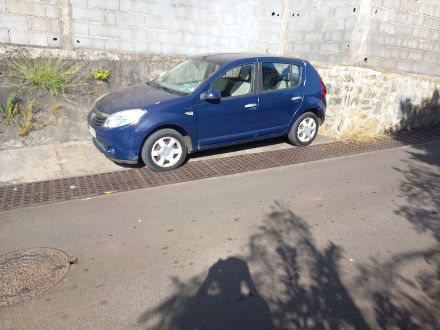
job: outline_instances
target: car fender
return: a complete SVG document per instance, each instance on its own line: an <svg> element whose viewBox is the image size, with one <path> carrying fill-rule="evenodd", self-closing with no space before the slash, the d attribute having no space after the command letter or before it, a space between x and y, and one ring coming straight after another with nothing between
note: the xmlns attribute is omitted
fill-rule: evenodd
<svg viewBox="0 0 440 330"><path fill-rule="evenodd" d="M301 105L297 110L292 117L291 121L289 123L289 128L292 127L296 120L304 113L310 110L316 110L319 112L319 116L322 120L323 121L325 117L325 112L323 103L321 99L316 97L312 97L310 96L308 97L303 99L303 101Z"/></svg>
<svg viewBox="0 0 440 330"><path fill-rule="evenodd" d="M139 124L137 129L142 133L142 143L154 132L163 128L170 128L174 129L178 131L183 135L187 135L191 141L188 149L192 150L196 147L194 144L197 140L197 125L193 110L183 109L185 110L177 110L166 112L162 112L156 116L152 116L143 121Z"/></svg>

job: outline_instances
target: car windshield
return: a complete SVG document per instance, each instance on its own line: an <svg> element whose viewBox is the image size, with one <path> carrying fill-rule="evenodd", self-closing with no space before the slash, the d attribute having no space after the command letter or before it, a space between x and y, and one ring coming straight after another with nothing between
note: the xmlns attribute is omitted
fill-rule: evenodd
<svg viewBox="0 0 440 330"><path fill-rule="evenodd" d="M199 59L187 59L162 74L157 78L151 82L149 84L157 88L163 89L171 93L182 95L187 95L192 93L204 81L221 68L221 64L206 61Z"/></svg>

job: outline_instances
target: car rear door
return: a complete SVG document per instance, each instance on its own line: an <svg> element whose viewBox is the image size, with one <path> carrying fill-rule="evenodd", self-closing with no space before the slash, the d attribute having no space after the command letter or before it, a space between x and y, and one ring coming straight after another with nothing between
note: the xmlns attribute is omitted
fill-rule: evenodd
<svg viewBox="0 0 440 330"><path fill-rule="evenodd" d="M287 132L289 128L291 120L303 101L304 89L303 78L304 72L302 62L295 62L276 60L266 60L262 59L259 63L260 90L259 99L259 110L261 114L261 122L259 134L261 136Z"/></svg>

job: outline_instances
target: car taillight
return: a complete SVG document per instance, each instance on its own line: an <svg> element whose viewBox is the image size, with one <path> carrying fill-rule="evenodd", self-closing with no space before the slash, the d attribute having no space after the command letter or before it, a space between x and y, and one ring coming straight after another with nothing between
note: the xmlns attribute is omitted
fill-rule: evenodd
<svg viewBox="0 0 440 330"><path fill-rule="evenodd" d="M327 90L326 86L323 81L321 77L320 79L320 83L322 88L322 99L325 100L326 98Z"/></svg>

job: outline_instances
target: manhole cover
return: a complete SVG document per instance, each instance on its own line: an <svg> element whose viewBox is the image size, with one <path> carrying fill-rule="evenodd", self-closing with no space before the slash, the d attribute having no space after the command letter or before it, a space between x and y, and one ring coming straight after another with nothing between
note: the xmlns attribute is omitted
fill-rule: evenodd
<svg viewBox="0 0 440 330"><path fill-rule="evenodd" d="M63 252L52 248L33 248L13 252L0 256L0 305L10 305L39 295L57 284L63 279L70 269L69 256Z"/></svg>

